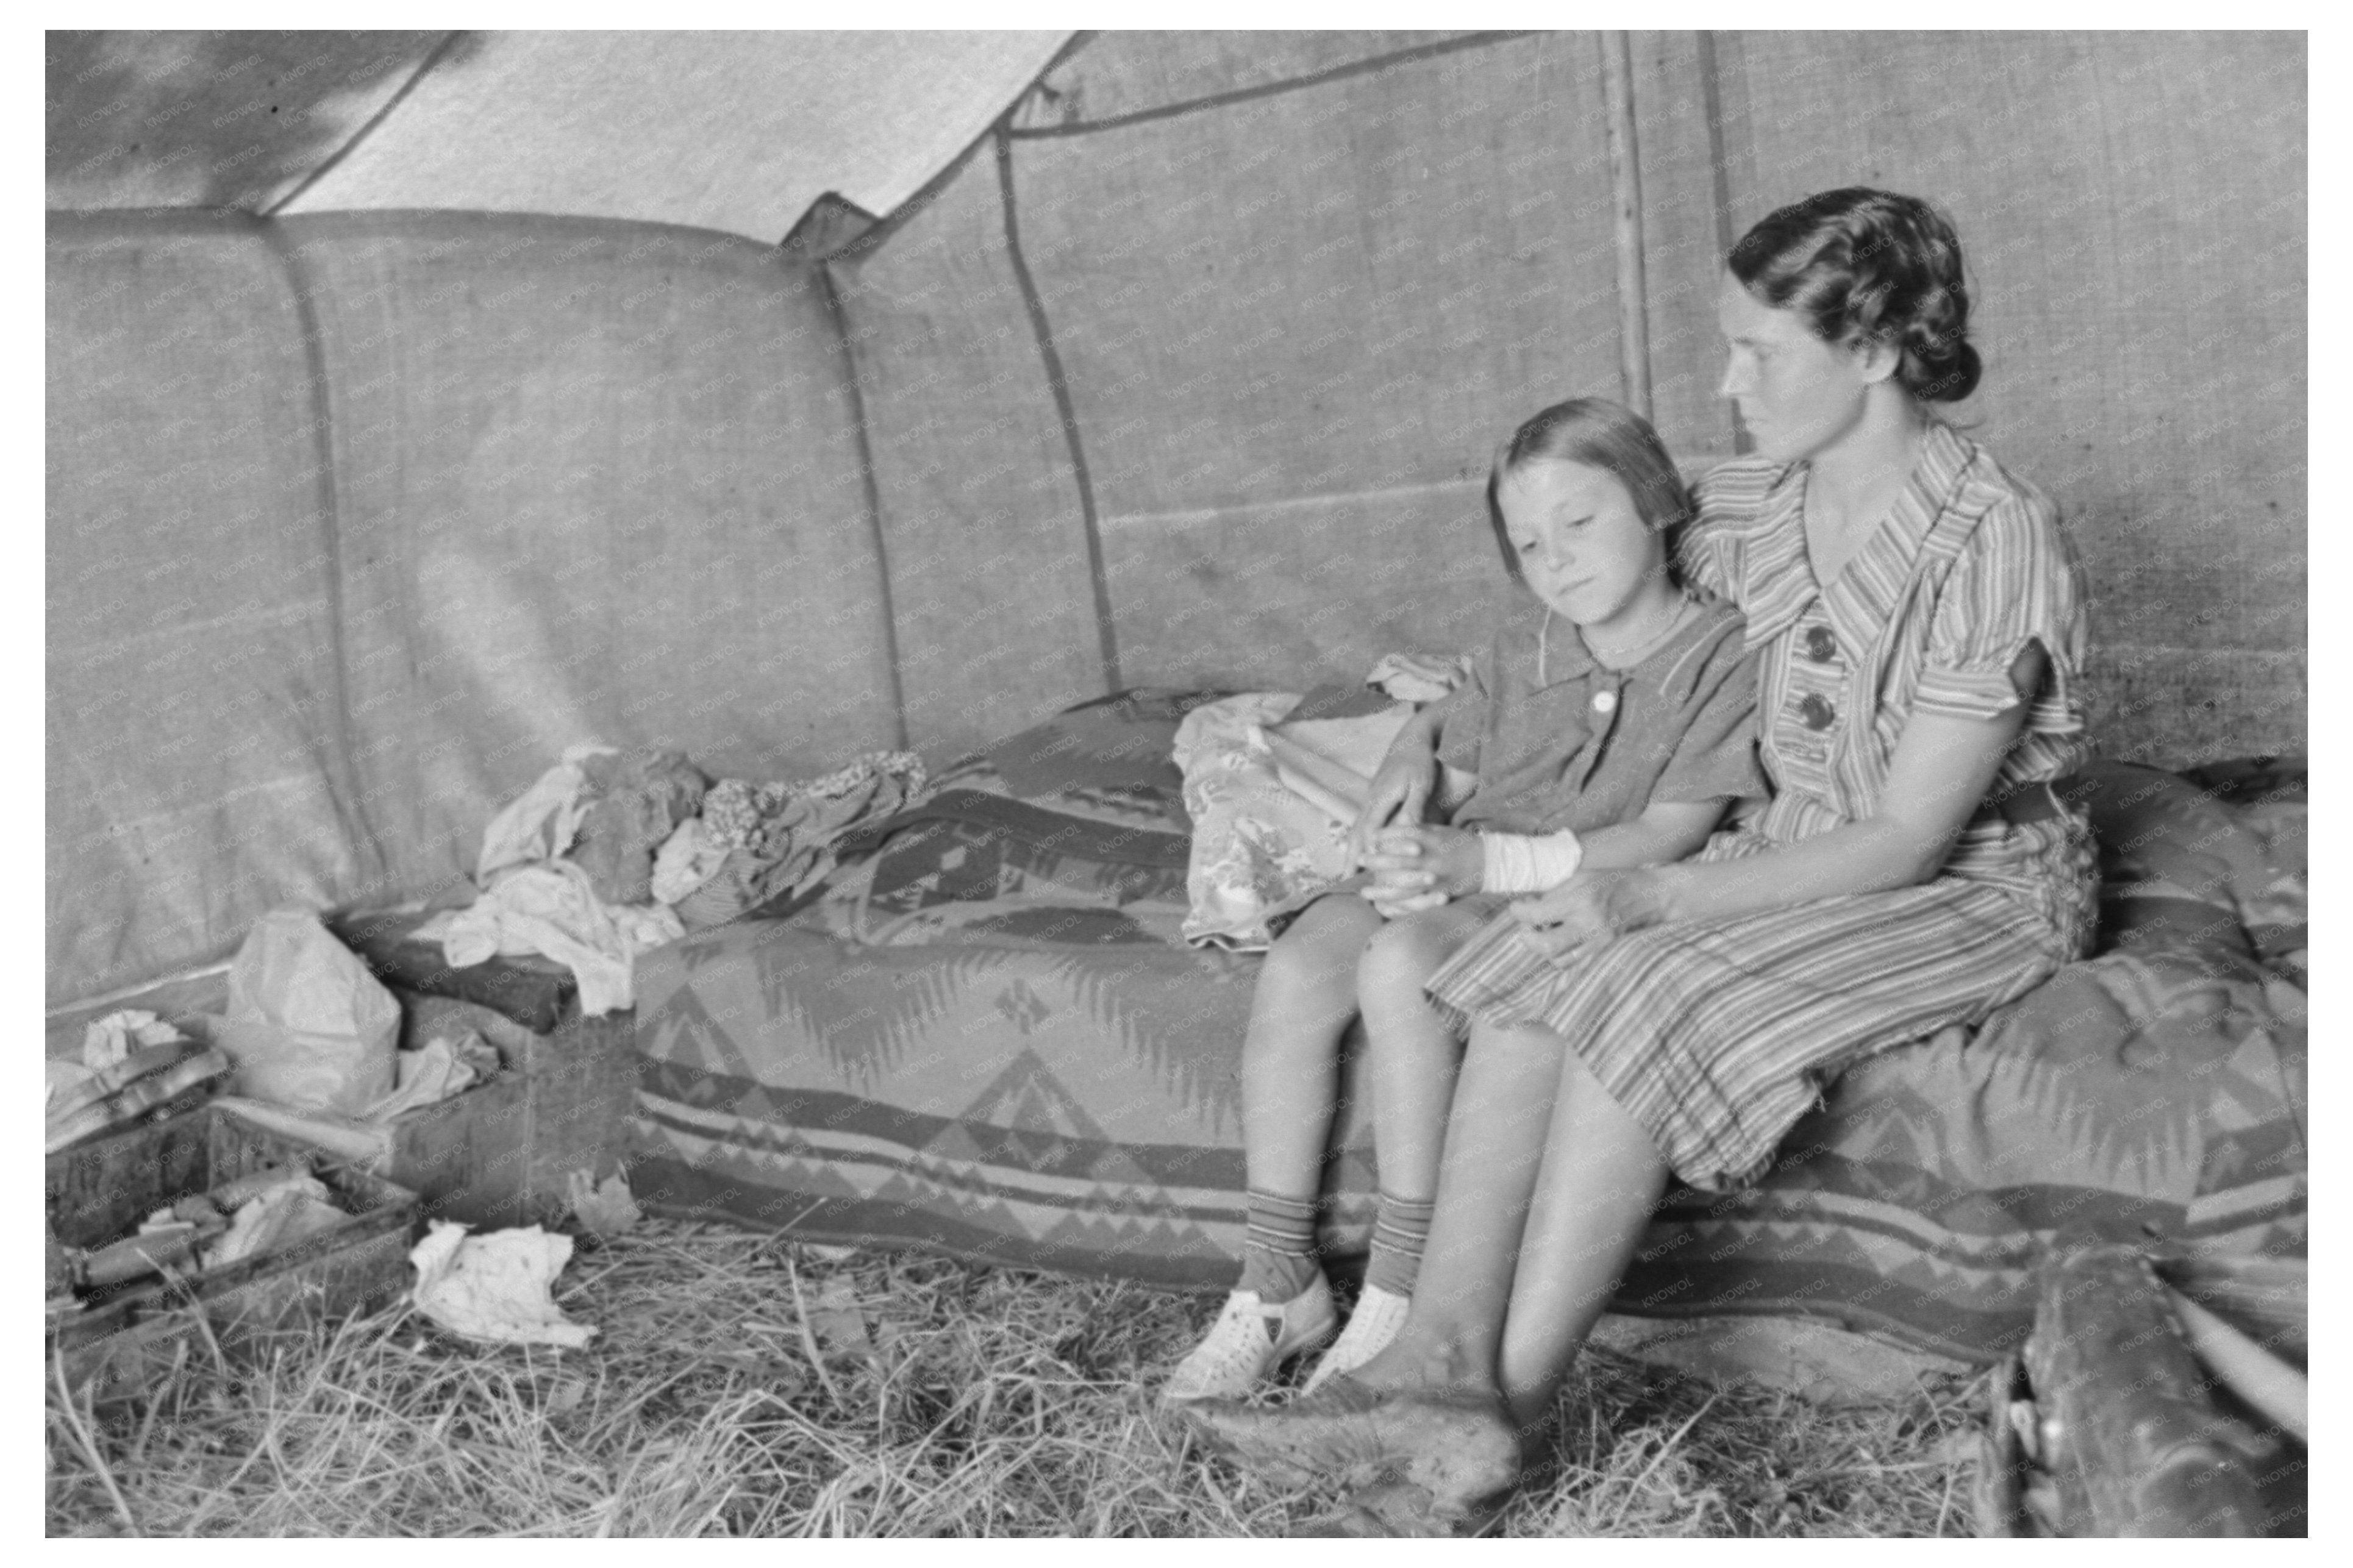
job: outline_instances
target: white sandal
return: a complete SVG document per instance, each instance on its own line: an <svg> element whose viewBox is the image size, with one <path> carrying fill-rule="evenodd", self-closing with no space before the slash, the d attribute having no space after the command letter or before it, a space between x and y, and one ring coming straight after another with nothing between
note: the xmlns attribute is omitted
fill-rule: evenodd
<svg viewBox="0 0 2353 1568"><path fill-rule="evenodd" d="M1410 1299L1371 1285L1365 1286L1342 1333L1319 1360L1302 1389L1303 1395L1312 1394L1333 1375L1353 1372L1371 1360L1394 1339L1409 1315Z"/></svg>
<svg viewBox="0 0 2353 1568"><path fill-rule="evenodd" d="M1234 1289L1201 1342L1178 1363L1160 1393L1163 1402L1180 1403L1199 1399L1240 1397L1267 1378L1288 1358L1316 1348L1331 1336L1338 1321L1327 1280L1319 1272L1305 1290L1288 1301L1269 1304L1253 1290Z"/></svg>

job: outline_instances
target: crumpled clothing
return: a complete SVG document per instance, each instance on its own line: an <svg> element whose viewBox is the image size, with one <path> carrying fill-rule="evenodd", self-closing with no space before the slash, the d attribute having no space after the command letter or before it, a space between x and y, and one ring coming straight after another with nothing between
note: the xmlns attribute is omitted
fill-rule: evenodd
<svg viewBox="0 0 2353 1568"><path fill-rule="evenodd" d="M864 820L889 816L918 802L928 785L923 761L912 752L876 752L817 779L791 784L721 780L704 795L702 810L702 843L724 847L725 855L715 871L678 900L679 915L691 930L720 924L776 898L799 894L828 873L836 863L831 846L842 834Z"/></svg>
<svg viewBox="0 0 2353 1568"><path fill-rule="evenodd" d="M1318 792L1302 793L1284 783L1282 769L1268 748L1265 733L1302 700L1293 693L1250 693L1203 705L1187 716L1176 733L1172 753L1183 774L1185 805L1194 826L1187 870L1188 912L1180 929L1186 941L1246 952L1262 951L1271 944L1276 922L1348 881L1353 871L1345 839L1353 816L1345 818ZM1356 760L1383 752L1410 712L1402 705L1380 714L1300 725L1319 758Z"/></svg>
<svg viewBox="0 0 2353 1568"><path fill-rule="evenodd" d="M437 916L418 928L417 935L441 940L449 963L459 968L480 963L496 954L540 953L565 964L575 976L583 1014L592 1016L633 1005L633 957L682 938L686 930L676 913L665 906L607 906L596 898L585 870L562 860L514 868L503 872L469 908Z"/></svg>
<svg viewBox="0 0 2353 1568"><path fill-rule="evenodd" d="M597 1330L568 1320L550 1298L550 1288L572 1255L572 1238L548 1233L537 1226L473 1237L461 1223L437 1220L408 1256L418 1275L411 1298L422 1313L448 1331L470 1338L502 1343L543 1343L575 1349L586 1345Z"/></svg>
<svg viewBox="0 0 2353 1568"><path fill-rule="evenodd" d="M559 764L549 769L522 795L494 816L486 829L474 876L477 885L488 886L496 871L512 865L554 860L570 848L591 804L588 775L584 764L595 758L618 755L615 748L593 742L567 747Z"/></svg>
<svg viewBox="0 0 2353 1568"><path fill-rule="evenodd" d="M672 906L710 881L718 872L732 849L700 816L680 823L656 853L649 887L654 901Z"/></svg>
<svg viewBox="0 0 2353 1568"><path fill-rule="evenodd" d="M455 1037L438 1036L417 1050L397 1052L395 1089L363 1110L360 1120L380 1124L411 1110L453 1097L497 1072L497 1052L470 1027Z"/></svg>
<svg viewBox="0 0 2353 1568"><path fill-rule="evenodd" d="M1472 657L1466 654L1449 659L1412 653L1390 653L1378 659L1368 672L1364 684L1377 687L1393 699L1418 703L1435 700L1445 696L1468 679Z"/></svg>
<svg viewBox="0 0 2353 1568"><path fill-rule="evenodd" d="M313 1175L299 1174L273 1185L237 1207L226 1232L202 1249L204 1268L216 1268L340 1225L346 1215L334 1205L329 1189Z"/></svg>
<svg viewBox="0 0 2353 1568"><path fill-rule="evenodd" d="M662 749L591 758L581 765L587 783L586 805L574 845L564 856L585 869L596 896L611 906L642 904L652 898L650 880L656 852L681 822L695 817L709 784L704 774L681 752Z"/></svg>

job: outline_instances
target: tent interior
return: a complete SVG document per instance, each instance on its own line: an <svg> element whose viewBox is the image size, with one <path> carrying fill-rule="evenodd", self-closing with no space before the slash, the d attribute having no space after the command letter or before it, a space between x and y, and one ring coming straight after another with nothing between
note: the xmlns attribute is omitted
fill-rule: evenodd
<svg viewBox="0 0 2353 1568"><path fill-rule="evenodd" d="M1856 183L1928 195L1953 216L1968 256L1983 389L1950 416L2058 502L2094 589L2093 726L2105 757L2162 768L2303 753L2306 730L2306 47L2299 34L1482 33L488 34L50 34L47 116L47 1000L67 1010L223 962L266 910L384 908L463 882L489 817L577 742L678 748L715 776L804 779L878 748L914 748L937 768L1085 700L1134 689L1265 690L1356 681L1385 652L1471 648L1504 584L1482 512L1488 454L1518 420L1561 396L1599 393L1642 406L1691 472L1745 448L1726 403L1713 301L1729 242L1773 206ZM2267 1234L2302 1233L2301 1121Z"/></svg>

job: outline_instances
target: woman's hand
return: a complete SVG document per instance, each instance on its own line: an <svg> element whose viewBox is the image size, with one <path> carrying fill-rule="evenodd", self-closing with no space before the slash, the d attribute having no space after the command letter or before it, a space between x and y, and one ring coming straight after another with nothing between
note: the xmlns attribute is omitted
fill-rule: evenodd
<svg viewBox="0 0 2353 1568"><path fill-rule="evenodd" d="M1439 767L1434 752L1426 742L1418 744L1401 736L1384 760L1368 788L1366 803L1349 833L1349 850L1353 864L1367 866L1380 831L1394 825L1414 827L1421 823L1438 778Z"/></svg>
<svg viewBox="0 0 2353 1568"><path fill-rule="evenodd" d="M1480 889L1484 875L1484 851L1475 833L1444 826L1393 826L1379 833L1364 864L1375 876L1363 896L1388 918L1430 907Z"/></svg>
<svg viewBox="0 0 2353 1568"><path fill-rule="evenodd" d="M1585 942L1607 938L1663 921L1666 914L1662 882L1657 868L1582 870L1546 894L1514 901L1509 911L1522 925L1522 939L1556 959Z"/></svg>

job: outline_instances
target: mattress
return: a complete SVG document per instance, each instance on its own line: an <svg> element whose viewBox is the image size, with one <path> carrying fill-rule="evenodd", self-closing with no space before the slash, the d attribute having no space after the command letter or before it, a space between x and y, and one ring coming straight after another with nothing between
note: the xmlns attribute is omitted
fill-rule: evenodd
<svg viewBox="0 0 2353 1568"><path fill-rule="evenodd" d="M948 770L930 801L861 832L824 889L806 903L701 934L639 962L637 1034L641 1079L628 1137L633 1188L648 1206L822 1239L922 1247L970 1258L1208 1289L1229 1285L1245 1227L1238 1059L1259 958L1183 943L1187 828L1166 744L1182 713L1209 694L1142 691L1072 711ZM2103 922L2098 949L1970 1035L1957 1030L1859 1063L1832 1083L1760 1184L1735 1194L1670 1192L1612 1308L1647 1316L1805 1313L1964 1359L1988 1359L2021 1342L2033 1317L2028 1271L2053 1241L2112 1238L2211 1256L2303 1255L2306 1218L2305 793L2302 765L2262 760L2181 774L2104 763L2066 784L2102 838ZM1377 1173L1351 1037L1321 1228L1329 1252L1365 1249Z"/></svg>

